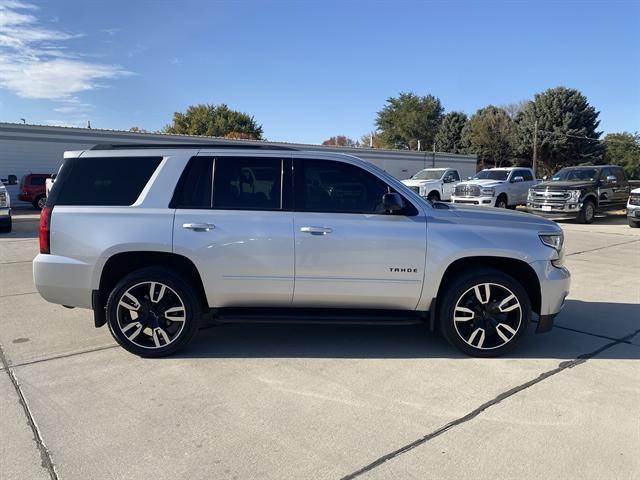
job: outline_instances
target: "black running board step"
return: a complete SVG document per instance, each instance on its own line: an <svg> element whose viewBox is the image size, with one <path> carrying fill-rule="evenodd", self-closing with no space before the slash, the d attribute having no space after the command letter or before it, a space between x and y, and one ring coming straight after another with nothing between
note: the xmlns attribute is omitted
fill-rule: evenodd
<svg viewBox="0 0 640 480"><path fill-rule="evenodd" d="M366 310L354 309L350 310L334 309L274 309L270 308L260 309L247 309L233 308L215 310L212 314L212 319L218 323L285 324L323 324L378 325L411 325L424 323L428 316L424 316L421 312L410 311Z"/></svg>

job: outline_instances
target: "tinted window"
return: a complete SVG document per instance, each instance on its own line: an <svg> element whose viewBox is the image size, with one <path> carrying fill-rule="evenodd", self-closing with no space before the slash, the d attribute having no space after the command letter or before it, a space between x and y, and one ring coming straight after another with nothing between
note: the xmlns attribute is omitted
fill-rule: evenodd
<svg viewBox="0 0 640 480"><path fill-rule="evenodd" d="M45 185L45 177L31 176L29 181L30 185L35 186L40 186Z"/></svg>
<svg viewBox="0 0 640 480"><path fill-rule="evenodd" d="M448 173L452 176L453 180L454 181L460 181L460 177L457 171L455 170Z"/></svg>
<svg viewBox="0 0 640 480"><path fill-rule="evenodd" d="M346 163L321 160L297 160L294 169L294 183L295 209L299 211L374 214L385 214L382 201L382 195L393 191L387 184L375 176L360 168ZM406 208L398 214L414 215L418 212L411 203L405 200Z"/></svg>
<svg viewBox="0 0 640 480"><path fill-rule="evenodd" d="M214 168L214 178L213 207L217 209L275 210L281 209L282 160L278 158L232 157L220 157L215 159Z"/></svg>
<svg viewBox="0 0 640 480"><path fill-rule="evenodd" d="M510 172L506 170L483 170L474 176L474 179L480 179L501 180L506 180Z"/></svg>
<svg viewBox="0 0 640 480"><path fill-rule="evenodd" d="M103 157L99 158L72 158L65 161L53 186L47 201L47 205L99 205L120 206L131 205L135 202L162 159L161 157Z"/></svg>
<svg viewBox="0 0 640 480"><path fill-rule="evenodd" d="M626 175L623 169L621 168L617 168L613 169L613 174L616 176L618 183L623 183L627 181Z"/></svg>
<svg viewBox="0 0 640 480"><path fill-rule="evenodd" d="M176 188L173 199L170 205L171 208L198 209L199 208L211 208L213 158L209 157L193 157L189 162L182 175Z"/></svg>

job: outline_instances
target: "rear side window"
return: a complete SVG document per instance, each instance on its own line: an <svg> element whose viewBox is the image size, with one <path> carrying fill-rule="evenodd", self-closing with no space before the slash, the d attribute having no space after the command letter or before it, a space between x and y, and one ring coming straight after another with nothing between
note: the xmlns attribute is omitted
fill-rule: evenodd
<svg viewBox="0 0 640 480"><path fill-rule="evenodd" d="M33 186L40 186L45 185L45 177L32 176L31 178L30 176L30 180L29 184Z"/></svg>
<svg viewBox="0 0 640 480"><path fill-rule="evenodd" d="M270 210L281 210L282 194L283 159L278 158L241 157L217 157L214 163L213 200L213 209Z"/></svg>
<svg viewBox="0 0 640 480"><path fill-rule="evenodd" d="M161 157L116 157L82 158L66 159L63 165L50 193L47 202L48 206L58 205L121 206L133 205L163 158Z"/></svg>

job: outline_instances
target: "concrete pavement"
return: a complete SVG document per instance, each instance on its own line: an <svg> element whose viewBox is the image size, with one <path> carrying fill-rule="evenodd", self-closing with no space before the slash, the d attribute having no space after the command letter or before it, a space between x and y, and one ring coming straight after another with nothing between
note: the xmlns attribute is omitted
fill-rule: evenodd
<svg viewBox="0 0 640 480"><path fill-rule="evenodd" d="M30 275L30 262L37 250L34 218L17 219L15 233L0 236L0 345L5 362L0 381L0 479L46 478L227 479L338 478L637 478L640 474L640 401L640 231L627 228L623 218L606 219L590 226L562 222L566 234L567 264L573 275L572 293L554 331L544 335L529 334L513 354L505 358L485 360L464 357L420 326L226 326L203 329L189 349L180 356L157 360L139 359L116 347L106 329L93 329L91 312L47 304L35 292Z"/></svg>

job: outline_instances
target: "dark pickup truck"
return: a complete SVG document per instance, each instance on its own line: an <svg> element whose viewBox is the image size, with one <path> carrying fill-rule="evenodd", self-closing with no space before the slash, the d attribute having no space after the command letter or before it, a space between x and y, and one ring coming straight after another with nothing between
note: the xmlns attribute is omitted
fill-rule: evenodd
<svg viewBox="0 0 640 480"><path fill-rule="evenodd" d="M527 211L545 216L575 218L581 223L591 223L594 219L597 212L609 210L624 209L630 190L628 179L622 167L609 165L585 166L563 168L548 180L541 183L530 189L527 198Z"/></svg>

